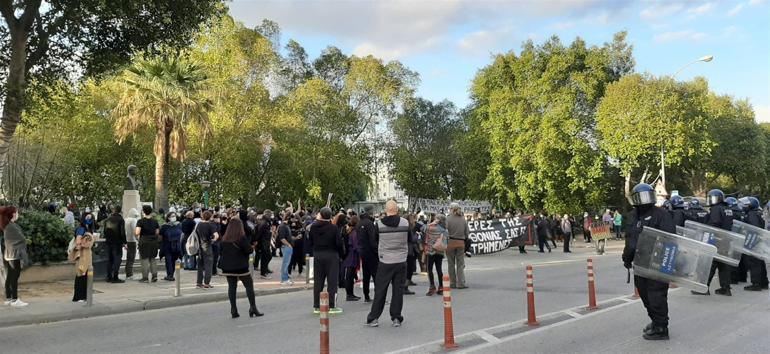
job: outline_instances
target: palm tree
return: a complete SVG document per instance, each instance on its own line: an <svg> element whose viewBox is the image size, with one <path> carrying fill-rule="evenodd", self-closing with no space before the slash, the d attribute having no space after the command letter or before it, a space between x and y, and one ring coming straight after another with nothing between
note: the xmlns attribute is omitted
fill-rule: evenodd
<svg viewBox="0 0 770 354"><path fill-rule="evenodd" d="M156 131L154 153L156 157L154 207L168 210L167 171L171 157L183 162L185 156L187 129L191 124L198 124L204 133L209 131L208 113L211 108L211 102L202 95L206 78L201 68L190 61L179 56L161 56L149 60L139 59L120 76L119 81L123 87L118 103L112 114L115 119L115 133L119 143L144 128L150 128Z"/></svg>

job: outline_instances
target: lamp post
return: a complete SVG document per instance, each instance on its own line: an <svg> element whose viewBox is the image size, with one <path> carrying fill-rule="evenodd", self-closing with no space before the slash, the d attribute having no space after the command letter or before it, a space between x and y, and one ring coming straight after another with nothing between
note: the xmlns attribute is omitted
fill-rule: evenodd
<svg viewBox="0 0 770 354"><path fill-rule="evenodd" d="M660 174L661 180L662 192L664 199L667 194L665 187L666 183L665 178L665 153L664 148L662 143L661 146L661 170ZM705 55L696 60L693 61L683 66L674 73L671 78L674 80L678 74L688 67L696 63L701 62L710 62L714 59L714 55Z"/></svg>

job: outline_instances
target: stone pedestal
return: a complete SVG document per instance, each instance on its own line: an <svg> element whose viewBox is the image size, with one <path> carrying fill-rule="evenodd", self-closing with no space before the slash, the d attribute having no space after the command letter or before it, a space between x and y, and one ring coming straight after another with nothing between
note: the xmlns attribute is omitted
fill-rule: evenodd
<svg viewBox="0 0 770 354"><path fill-rule="evenodd" d="M131 208L135 208L140 216L142 211L142 206L139 193L137 190L124 190L122 201L122 214L124 218L128 216L128 212Z"/></svg>

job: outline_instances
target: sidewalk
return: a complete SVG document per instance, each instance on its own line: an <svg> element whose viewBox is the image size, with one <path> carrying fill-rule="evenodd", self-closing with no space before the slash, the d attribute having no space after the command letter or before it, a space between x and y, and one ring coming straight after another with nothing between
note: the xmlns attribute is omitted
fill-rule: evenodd
<svg viewBox="0 0 770 354"><path fill-rule="evenodd" d="M164 272L159 273L160 279L155 283L141 283L136 280L129 280L121 284L107 283L98 279L94 281L93 307L86 307L84 303L72 303L74 280L50 283L21 284L19 297L30 305L24 308L13 308L9 306L0 306L0 327L4 327L51 322L165 308L228 300L226 278L222 276L212 277L212 289L199 289L195 288L196 272L182 270L181 283L181 297L174 297L175 282L161 280ZM280 285L280 275L274 273L272 280L255 279L255 293L259 296L308 290L312 288L312 283L305 285L305 274L300 275L294 274L295 284L291 286ZM239 283L238 298L245 298L245 291Z"/></svg>

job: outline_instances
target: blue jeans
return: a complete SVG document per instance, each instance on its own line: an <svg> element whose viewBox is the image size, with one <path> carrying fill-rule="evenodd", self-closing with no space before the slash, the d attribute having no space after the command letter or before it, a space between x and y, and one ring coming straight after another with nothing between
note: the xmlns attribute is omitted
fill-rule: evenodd
<svg viewBox="0 0 770 354"><path fill-rule="evenodd" d="M282 282L289 281L289 276L288 271L293 252L293 248L288 246L283 245L281 249L282 253L281 279Z"/></svg>

